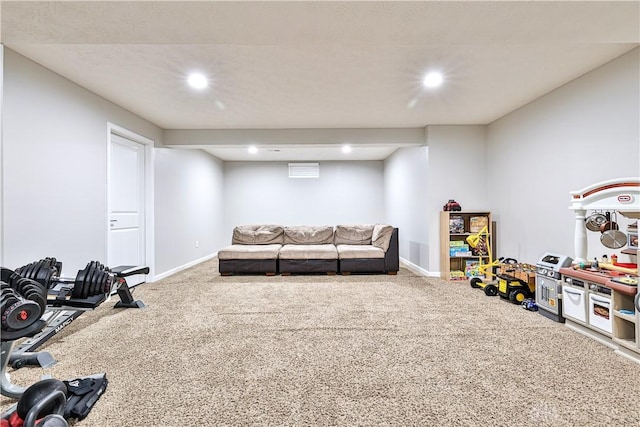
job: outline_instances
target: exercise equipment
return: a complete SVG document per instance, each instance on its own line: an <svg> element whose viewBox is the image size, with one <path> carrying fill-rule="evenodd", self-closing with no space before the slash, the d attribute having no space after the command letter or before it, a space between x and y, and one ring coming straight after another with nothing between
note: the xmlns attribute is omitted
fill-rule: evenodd
<svg viewBox="0 0 640 427"><path fill-rule="evenodd" d="M134 299L125 278L133 275L149 273L149 267L121 266L111 269L96 261L91 261L72 278L61 277L62 263L55 258L46 258L18 268L14 271L4 268L0 268L0 278L10 286L3 286L3 301L7 312L2 331L2 356L0 368L1 394L13 398L19 398L25 390L11 383L6 370L9 363L15 369L28 365L36 365L49 368L57 362L48 352L34 352L43 344L70 324L85 312L93 310L108 299L115 291L121 299L114 308L145 308L145 303ZM31 298L22 301L14 295L18 288ZM22 317L30 320L36 317L37 321L30 326L20 322ZM17 346L16 339L28 337ZM11 325L21 327L17 330L8 329ZM43 313L37 316L36 305ZM41 290L36 292L36 286Z"/></svg>
<svg viewBox="0 0 640 427"><path fill-rule="evenodd" d="M108 383L105 372L84 377L63 381L55 379L47 379L41 380L28 387L16 403L1 415L2 426L15 427L69 427L68 420L73 419L80 421L87 417L93 407L106 390Z"/></svg>
<svg viewBox="0 0 640 427"><path fill-rule="evenodd" d="M2 420L6 420L6 425L13 427L68 427L69 425L63 415L67 404L67 385L62 381L54 379L46 379L35 383L26 389L18 401L16 405L2 415Z"/></svg>
<svg viewBox="0 0 640 427"><path fill-rule="evenodd" d="M15 271L18 275L38 282L50 290L47 301L48 306L71 305L75 307L87 307L92 308L103 301L115 288L121 300L115 308L144 308L144 302L134 300L125 278L133 275L149 273L149 267L131 266L121 266L109 268L97 261L90 261L84 269L79 270L75 278L69 278L59 277L62 269L62 263L55 258L48 257L39 261L31 263L19 268Z"/></svg>
<svg viewBox="0 0 640 427"><path fill-rule="evenodd" d="M10 426L22 426L51 427L68 427L68 419L84 420L95 404L105 391L108 384L106 374L101 373L85 377L64 381L53 379L46 379L38 381L26 389L16 404L2 415L2 419L7 420Z"/></svg>
<svg viewBox="0 0 640 427"><path fill-rule="evenodd" d="M78 420L84 419L107 388L108 382L105 373L90 376L67 381L64 381L68 391L67 402L64 411L64 418L74 418Z"/></svg>
<svg viewBox="0 0 640 427"><path fill-rule="evenodd" d="M30 280L24 280L20 279L17 284L12 286L11 282L0 281L0 304L1 322L2 330L9 333L27 328L38 320L44 312L46 307L46 290L41 285Z"/></svg>
<svg viewBox="0 0 640 427"><path fill-rule="evenodd" d="M63 381L51 378L39 381L28 387L18 401L16 409L18 416L24 420L28 414L36 405L40 405L40 410L38 415L44 416L53 413L57 406L55 400L48 401L44 404L41 403L49 395L57 391L62 392L66 403L67 388Z"/></svg>
<svg viewBox="0 0 640 427"><path fill-rule="evenodd" d="M29 264L15 270L15 273L25 278L37 281L48 289L52 289L58 285L65 285L60 288L68 292L63 293L59 292L56 296L57 299L63 298L86 299L90 297L109 293L114 283L115 274L110 274L111 270L96 260L88 263L84 269L79 270L75 278L64 278L59 276L62 269L62 263L55 258L46 258Z"/></svg>
<svg viewBox="0 0 640 427"><path fill-rule="evenodd" d="M115 289L120 299L114 308L145 308L144 302L134 299L125 278L135 274L146 274L150 271L148 267L142 267L122 266L110 269L96 261L89 262L84 269L79 270L75 278L64 278L59 275L63 264L54 258L47 258L16 269L16 274L20 275L38 282L47 288L46 311L43 317L48 324L40 333L20 344L12 356L10 362L15 369L28 365L37 365L45 367L55 364L55 360L46 353L32 353L49 339L61 331L86 311L90 311L96 308L105 301Z"/></svg>
<svg viewBox="0 0 640 427"><path fill-rule="evenodd" d="M9 397L19 398L25 389L11 384L6 369L15 341L21 338L34 336L46 326L46 322L40 318L45 310L41 303L46 299L46 289L37 282L22 278L8 269L0 274L0 311L2 319L1 323L1 341L0 376L2 394Z"/></svg>
<svg viewBox="0 0 640 427"><path fill-rule="evenodd" d="M62 381L54 379L44 379L33 384L26 389L12 384L6 370L16 339L33 336L45 327L46 323L41 317L46 307L44 303L47 299L47 290L44 285L8 269L1 269L0 274L0 312L2 316L0 341L2 345L1 362L2 386L2 394L19 401L0 415L0 426L5 427L69 427L68 418L84 419L105 390L108 382L104 373L68 381ZM48 275L45 281L50 281L52 275Z"/></svg>

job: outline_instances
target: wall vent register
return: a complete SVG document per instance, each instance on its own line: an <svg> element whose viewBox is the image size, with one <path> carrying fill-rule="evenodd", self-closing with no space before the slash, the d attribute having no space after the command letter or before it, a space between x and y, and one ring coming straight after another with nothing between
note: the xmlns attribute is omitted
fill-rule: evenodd
<svg viewBox="0 0 640 427"><path fill-rule="evenodd" d="M289 178L319 178L319 163L288 163Z"/></svg>

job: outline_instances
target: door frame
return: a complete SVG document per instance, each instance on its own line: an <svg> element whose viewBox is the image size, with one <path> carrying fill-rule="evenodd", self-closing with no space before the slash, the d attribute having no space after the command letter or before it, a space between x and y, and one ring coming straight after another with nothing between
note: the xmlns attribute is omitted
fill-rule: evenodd
<svg viewBox="0 0 640 427"><path fill-rule="evenodd" d="M105 197L106 201L105 205L106 209L104 222L106 239L105 244L105 253L109 254L109 203L110 177L112 133L140 144L144 146L144 169L143 173L144 177L144 211L145 245L145 264L149 267L150 271L145 282L152 282L155 280L154 221L155 216L154 209L154 142L153 140L110 122L107 122L107 128L106 149L107 153L106 176L106 193Z"/></svg>

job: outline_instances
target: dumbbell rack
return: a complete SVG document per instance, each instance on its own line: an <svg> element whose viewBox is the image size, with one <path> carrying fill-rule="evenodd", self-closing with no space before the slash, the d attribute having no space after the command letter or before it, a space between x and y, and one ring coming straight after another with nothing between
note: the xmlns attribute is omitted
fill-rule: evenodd
<svg viewBox="0 0 640 427"><path fill-rule="evenodd" d="M10 358L10 362L14 368L19 368L27 364L37 364L44 368L52 366L56 363L49 353L44 352L34 353L39 347L70 324L85 312L94 310L106 300L109 294L102 293L84 298L75 298L69 295L70 290L64 286L73 281L69 280L58 279L58 284L48 291L47 304L47 310L41 318L47 322L46 327L39 333L21 343L14 351ZM145 304L140 300L134 300L128 285L124 278L133 274L148 273L148 267L119 266L111 270L115 278L116 291L120 299L113 308L144 308Z"/></svg>
<svg viewBox="0 0 640 427"><path fill-rule="evenodd" d="M47 299L47 309L42 318L46 323L46 327L42 331L30 338L24 341L14 349L9 361L15 368L19 368L27 364L36 364L44 368L53 366L56 362L50 354L46 352L32 353L48 340L61 331L79 317L86 311L92 311L105 301L107 296L101 294L79 300L75 299L67 299L64 304L60 304L55 298Z"/></svg>
<svg viewBox="0 0 640 427"><path fill-rule="evenodd" d="M144 308L145 304L139 300L134 300L125 278L132 275L149 273L149 267L121 266L109 270L110 282L111 286L109 291L92 295L78 292L79 287L86 290L93 286L96 291L106 284L88 278L93 276L88 264L87 269L81 271L76 279L55 278L55 284L47 290L47 310L39 321L41 327L36 334L22 335L31 337L16 346L17 341L3 334L0 365L0 390L2 395L13 398L19 398L25 389L11 383L7 370L9 363L16 369L28 364L49 367L57 363L48 352L35 352L42 344L61 331L85 312L93 310L109 298L115 288L120 300L113 308ZM38 277L44 266L52 267L51 258L34 264L38 264L41 270L34 274ZM47 283L51 282L51 274L46 279ZM87 274L80 274L86 270Z"/></svg>
<svg viewBox="0 0 640 427"><path fill-rule="evenodd" d="M17 339L25 336L29 336L32 332L40 331L46 324L45 320L40 319L25 330L13 333L4 332L2 338L0 356L0 379L2 395L16 399L20 397L26 388L15 385L11 383L9 375L7 372L7 367Z"/></svg>

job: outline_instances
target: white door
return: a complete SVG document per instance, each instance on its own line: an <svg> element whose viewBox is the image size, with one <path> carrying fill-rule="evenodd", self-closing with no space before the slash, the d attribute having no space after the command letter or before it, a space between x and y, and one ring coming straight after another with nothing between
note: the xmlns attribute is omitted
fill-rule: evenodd
<svg viewBox="0 0 640 427"><path fill-rule="evenodd" d="M145 145L112 133L110 133L110 144L108 190L108 267L115 267L124 265L131 266L145 266L145 181ZM127 278L127 283L131 286L141 283L145 281L145 275L136 275Z"/></svg>

